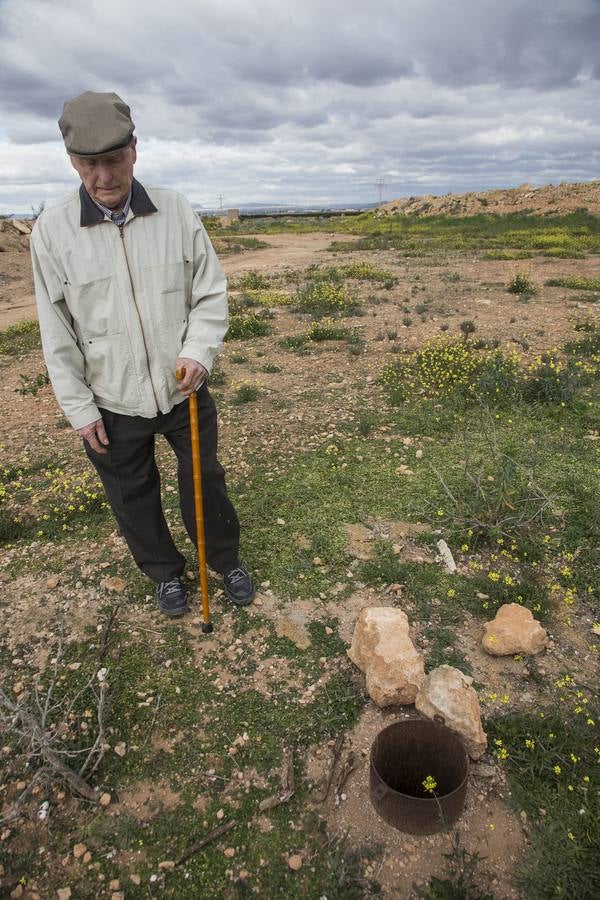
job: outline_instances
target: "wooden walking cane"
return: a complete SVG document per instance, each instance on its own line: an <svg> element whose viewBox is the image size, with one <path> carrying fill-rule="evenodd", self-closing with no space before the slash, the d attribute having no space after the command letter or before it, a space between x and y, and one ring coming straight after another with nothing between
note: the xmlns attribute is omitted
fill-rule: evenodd
<svg viewBox="0 0 600 900"><path fill-rule="evenodd" d="M201 464L197 397L194 391L189 397L189 412L192 454L195 513L197 536L197 548L202 609L202 632L206 634L214 632L210 614L206 557L204 519L201 473ZM176 380L181 381L185 375L185 368L176 370Z"/></svg>

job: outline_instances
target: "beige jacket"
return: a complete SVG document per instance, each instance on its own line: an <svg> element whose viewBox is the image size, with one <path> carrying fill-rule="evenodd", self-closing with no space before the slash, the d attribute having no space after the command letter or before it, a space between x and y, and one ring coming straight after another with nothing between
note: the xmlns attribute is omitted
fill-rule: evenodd
<svg viewBox="0 0 600 900"><path fill-rule="evenodd" d="M228 319L226 279L207 234L185 198L169 189L147 189L134 179L129 213L122 230L105 218L82 187L42 213L34 226L31 243L35 288L44 353L49 374L58 402L75 429L100 419L99 406L118 413L149 418L167 412L184 399L176 387L175 362L179 356L194 359L210 371L227 329Z"/></svg>

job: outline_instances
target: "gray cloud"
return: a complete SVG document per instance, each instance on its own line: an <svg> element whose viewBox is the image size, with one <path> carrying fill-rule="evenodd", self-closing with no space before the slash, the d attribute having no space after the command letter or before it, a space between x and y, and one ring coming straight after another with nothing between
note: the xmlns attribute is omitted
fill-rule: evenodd
<svg viewBox="0 0 600 900"><path fill-rule="evenodd" d="M361 0L305 0L301 5L281 0L176 0L161 6L137 0L90 0L84 8L74 0L49 5L45 0L0 0L0 209L33 204L72 181L55 125L65 99L86 89L116 90L131 104L140 140L139 174L183 190L199 203L223 190L231 203L253 200L375 199L374 180L383 175L389 196L420 191L455 190L531 181L597 178L600 129L597 123L597 48L600 35L600 4L595 0L454 0L381 0L368 6Z"/></svg>

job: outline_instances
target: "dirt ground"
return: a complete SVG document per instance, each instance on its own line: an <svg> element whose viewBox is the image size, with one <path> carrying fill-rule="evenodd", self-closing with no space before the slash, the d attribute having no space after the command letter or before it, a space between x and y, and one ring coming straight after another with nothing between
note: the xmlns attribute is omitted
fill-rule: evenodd
<svg viewBox="0 0 600 900"><path fill-rule="evenodd" d="M257 361L236 365L230 358L248 345L226 343L220 363L230 379L251 379L260 383L264 398L234 431L226 414L220 423L223 463L243 471L246 443L279 447L284 455L310 448L318 419L326 432L329 414L339 410L340 397L360 383L365 402L392 341L402 349L412 349L440 333L440 325L448 324L448 334L457 336L462 319L474 320L477 338L498 338L531 356L573 336L574 322L582 318L599 320L599 306L579 300L565 302L566 290L543 285L548 278L572 275L600 278L600 261L593 257L578 260L539 258L522 261L488 261L469 254L449 254L445 265L428 258L406 259L394 251L330 254L326 249L337 234L269 234L267 248L223 257L222 264L232 282L249 269L276 276L315 264L332 265L363 259L394 272L400 283L389 290L366 286L378 298L364 316L346 320L368 341L368 352L360 363L345 354L322 353L319 358L318 386L312 377L315 361L279 348L277 338L306 330L306 321L284 309L276 310L276 338L263 338L251 345L268 351L268 361L285 369L276 376L258 371ZM345 737L345 753L353 747L358 761L347 782L343 802L330 797L320 811L334 834L347 834L352 846L381 845L385 852L370 874L381 882L389 900L409 897L413 883L426 884L431 874L441 874L450 844L446 833L423 838L400 833L381 820L368 803L369 747L377 732L398 712L386 713L369 706L355 729ZM498 768L491 774L474 766L465 812L458 827L467 849L483 855L496 897L520 897L507 882L528 839L523 821L507 810L507 787ZM37 398L15 394L24 365L18 358L3 364L0 395L3 412L2 442L7 449L25 453L41 441L78 450L80 441L71 431L56 428L62 417L48 388ZM0 254L0 329L35 316L31 268L26 237ZM13 584L13 595L29 599L15 608L19 639L29 630L33 640L57 614L44 600L48 585L23 575L23 584ZM296 607L286 616L268 594L260 595L257 610L279 621L278 630L298 644L307 637L306 622L327 607ZM505 690L518 663L491 663L479 649L475 625L464 630L464 645L472 662L483 670L488 688ZM98 597L81 587L75 594L55 592L56 603L70 606L72 622L87 620ZM516 270L526 270L539 291L527 303L505 290ZM317 747L312 751L306 768L315 785L321 779L332 748ZM411 311L412 325L403 324L402 301L412 304L431 301L425 322ZM348 622L342 620L343 638L349 640L353 621L366 598L349 598ZM264 434L264 411L260 407L274 392L290 401L268 409L269 435ZM318 408L302 399L318 387L322 390ZM141 794L129 798L130 805L144 807L149 798ZM215 640L226 645L232 638L226 626ZM32 596L40 601L37 619L30 616ZM386 598L369 597L369 605L380 605ZM34 364L39 372L44 364L40 352ZM124 552L115 536L115 552Z"/></svg>

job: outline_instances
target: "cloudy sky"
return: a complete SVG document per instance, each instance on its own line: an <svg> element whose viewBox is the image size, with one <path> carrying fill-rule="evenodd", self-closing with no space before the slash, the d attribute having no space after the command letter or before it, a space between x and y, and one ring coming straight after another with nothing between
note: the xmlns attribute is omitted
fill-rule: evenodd
<svg viewBox="0 0 600 900"><path fill-rule="evenodd" d="M377 180L384 179L383 198L564 181L583 181L600 177L600 0L249 0L6 0L0 0L0 212L22 211L61 194L76 184L56 127L64 100L85 90L116 91L130 104L139 140L136 173L140 181L178 188L195 204L212 207L221 193L226 207L246 203L368 203L378 199Z"/></svg>

